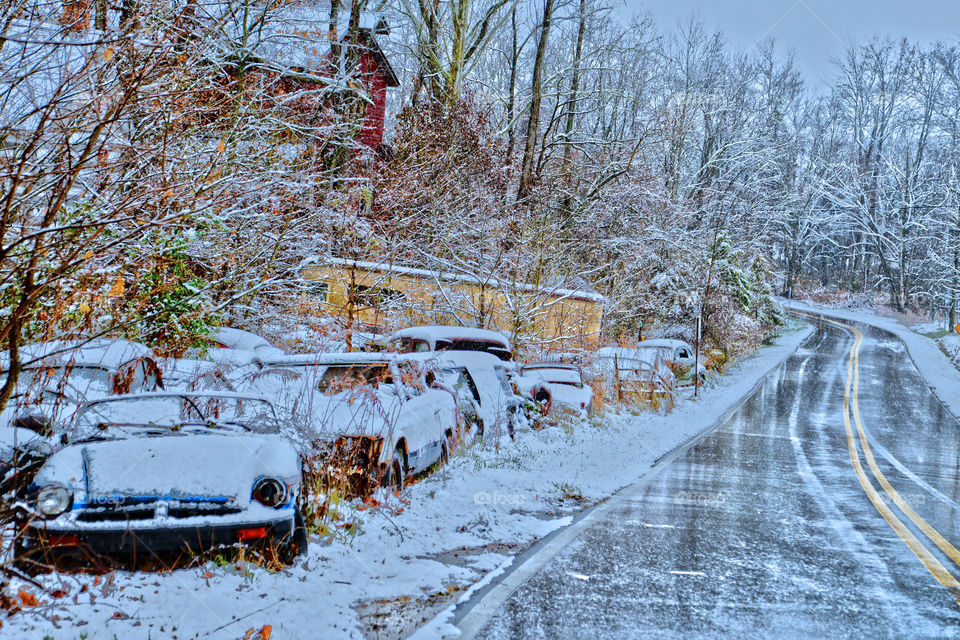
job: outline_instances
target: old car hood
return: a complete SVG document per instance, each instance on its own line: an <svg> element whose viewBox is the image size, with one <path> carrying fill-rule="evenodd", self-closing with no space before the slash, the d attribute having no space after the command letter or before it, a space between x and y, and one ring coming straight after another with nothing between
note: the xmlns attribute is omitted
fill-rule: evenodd
<svg viewBox="0 0 960 640"><path fill-rule="evenodd" d="M107 500L112 496L185 499L194 498L218 498L235 499L242 504L249 501L253 482L262 475L280 476L291 482L299 481L299 463L297 455L290 445L277 436L229 434L184 434L152 437L140 437L75 444L50 457L35 478L35 485L64 484L84 493L88 502Z"/></svg>
<svg viewBox="0 0 960 640"><path fill-rule="evenodd" d="M402 403L395 393L363 393L346 392L328 395L317 394L301 407L306 414L310 434L314 436L365 435L377 436L389 433L399 416L402 409Z"/></svg>

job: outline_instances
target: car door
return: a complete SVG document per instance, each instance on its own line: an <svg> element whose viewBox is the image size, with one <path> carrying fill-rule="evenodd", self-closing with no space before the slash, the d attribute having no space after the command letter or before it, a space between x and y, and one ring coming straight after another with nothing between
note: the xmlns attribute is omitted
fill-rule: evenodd
<svg viewBox="0 0 960 640"><path fill-rule="evenodd" d="M443 441L445 437L445 409L450 405L455 406L455 402L449 392L427 388L423 374L414 363L400 363L397 367L397 384L402 400L396 422L397 431L394 435L394 443L402 437L407 444L407 464L411 471L416 472L422 471L440 459Z"/></svg>

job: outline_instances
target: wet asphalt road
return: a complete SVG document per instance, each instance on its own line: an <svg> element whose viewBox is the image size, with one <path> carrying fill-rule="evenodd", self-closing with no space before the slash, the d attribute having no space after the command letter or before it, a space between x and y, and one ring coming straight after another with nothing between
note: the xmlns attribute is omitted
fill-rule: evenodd
<svg viewBox="0 0 960 640"><path fill-rule="evenodd" d="M960 590L942 586L886 520L864 490L852 466L843 417L849 353L855 338L850 330L817 321L817 331L726 424L677 457L643 489L586 530L508 598L478 634L483 638L735 638L805 637L929 638L960 637ZM937 401L914 367L901 341L879 330L857 324L865 337L860 353L859 411L864 431L882 474L913 510L955 547L960 543L960 425ZM859 443L856 450L867 477L892 512L950 574L960 577L960 568L909 520L878 483Z"/></svg>

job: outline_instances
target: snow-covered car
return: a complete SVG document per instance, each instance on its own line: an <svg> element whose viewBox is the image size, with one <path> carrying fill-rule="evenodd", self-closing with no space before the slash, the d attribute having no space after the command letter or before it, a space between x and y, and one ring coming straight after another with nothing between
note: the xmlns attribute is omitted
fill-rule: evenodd
<svg viewBox="0 0 960 640"><path fill-rule="evenodd" d="M236 391L235 379L245 367L234 368L228 365L220 364L205 360L167 358L159 362L165 391Z"/></svg>
<svg viewBox="0 0 960 640"><path fill-rule="evenodd" d="M483 436L483 420L481 416L481 407L482 401L477 385L467 367L448 364L444 366L437 366L432 372L435 378L435 385L448 390L453 394L457 401L460 412L467 430L472 437Z"/></svg>
<svg viewBox="0 0 960 640"><path fill-rule="evenodd" d="M505 433L512 435L522 420L522 406L524 402L513 385L514 363L502 360L496 356L485 352L457 351L452 350L432 353L411 354L407 357L420 357L432 367L444 370L453 369L463 369L468 373L471 381L476 390L477 402L476 406L479 420L479 432L486 437L496 437Z"/></svg>
<svg viewBox="0 0 960 640"><path fill-rule="evenodd" d="M629 393L639 392L657 398L671 396L676 388L676 377L670 369L662 355L658 350L627 347L604 347L597 350L592 361L590 373L594 378L602 378L609 384L619 385L618 394L625 390Z"/></svg>
<svg viewBox="0 0 960 640"><path fill-rule="evenodd" d="M49 457L38 470L24 498L32 508L32 517L23 522L16 540L16 556L25 567L62 555L89 557L99 555L145 557L162 552L190 552L222 546L263 544L282 561L288 561L305 548L306 540L297 506L301 474L300 458L293 446L278 433L278 421L274 407L264 399L232 393L168 393L161 392L112 397L85 403L70 429L67 445Z"/></svg>
<svg viewBox="0 0 960 640"><path fill-rule="evenodd" d="M489 353L504 361L509 361L513 359L510 342L499 332L488 330L454 326L417 326L397 331L390 337L390 342L400 353L412 353L442 351L461 351Z"/></svg>
<svg viewBox="0 0 960 640"><path fill-rule="evenodd" d="M638 345L637 349L655 349L659 351L666 362L671 363L678 367L682 373L678 380L678 385L689 385L694 383L694 368L699 375L701 384L706 378L707 371L702 361L698 362L694 347L682 340L674 339L648 339Z"/></svg>
<svg viewBox="0 0 960 640"><path fill-rule="evenodd" d="M293 355L264 363L263 369L242 388L275 399L298 432L291 436L299 441L304 453L319 459L318 465L343 478L353 492L363 494L379 484L402 488L407 476L424 471L434 464L447 458L456 442L460 428L459 411L455 397L448 391L431 387L426 381L426 370L413 361L398 354L357 352L347 353Z"/></svg>
<svg viewBox="0 0 960 640"><path fill-rule="evenodd" d="M56 425L63 426L72 421L78 408L86 401L111 395L143 391L154 391L162 387L161 373L150 349L144 345L128 341L101 338L93 340L55 341L26 345L20 349L21 371L14 393L0 415L0 429L16 426L29 429L47 436L52 435ZM5 352L0 355L0 376L5 376L9 366L9 355Z"/></svg>
<svg viewBox="0 0 960 640"><path fill-rule="evenodd" d="M593 412L593 390L589 385L584 383L582 371L577 365L552 362L535 362L523 365L520 369L517 385L521 393L530 397L548 414L556 410L564 410L588 416Z"/></svg>
<svg viewBox="0 0 960 640"><path fill-rule="evenodd" d="M217 327L212 329L206 337L207 347L203 355L206 359L221 365L240 366L284 357L285 353L260 336L248 331L227 327ZM195 350L189 353L190 357L199 357Z"/></svg>

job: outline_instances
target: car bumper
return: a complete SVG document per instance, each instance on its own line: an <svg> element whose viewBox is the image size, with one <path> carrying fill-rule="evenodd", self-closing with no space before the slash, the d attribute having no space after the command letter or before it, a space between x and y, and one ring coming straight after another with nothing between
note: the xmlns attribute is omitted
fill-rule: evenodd
<svg viewBox="0 0 960 640"><path fill-rule="evenodd" d="M293 517L265 522L237 523L222 525L168 528L82 529L56 529L38 525L27 526L23 531L20 548L25 553L29 554L50 552L57 553L81 552L102 555L136 555L140 556L170 552L187 552L192 553L213 548L243 544L276 543L288 541L292 538L294 527Z"/></svg>

